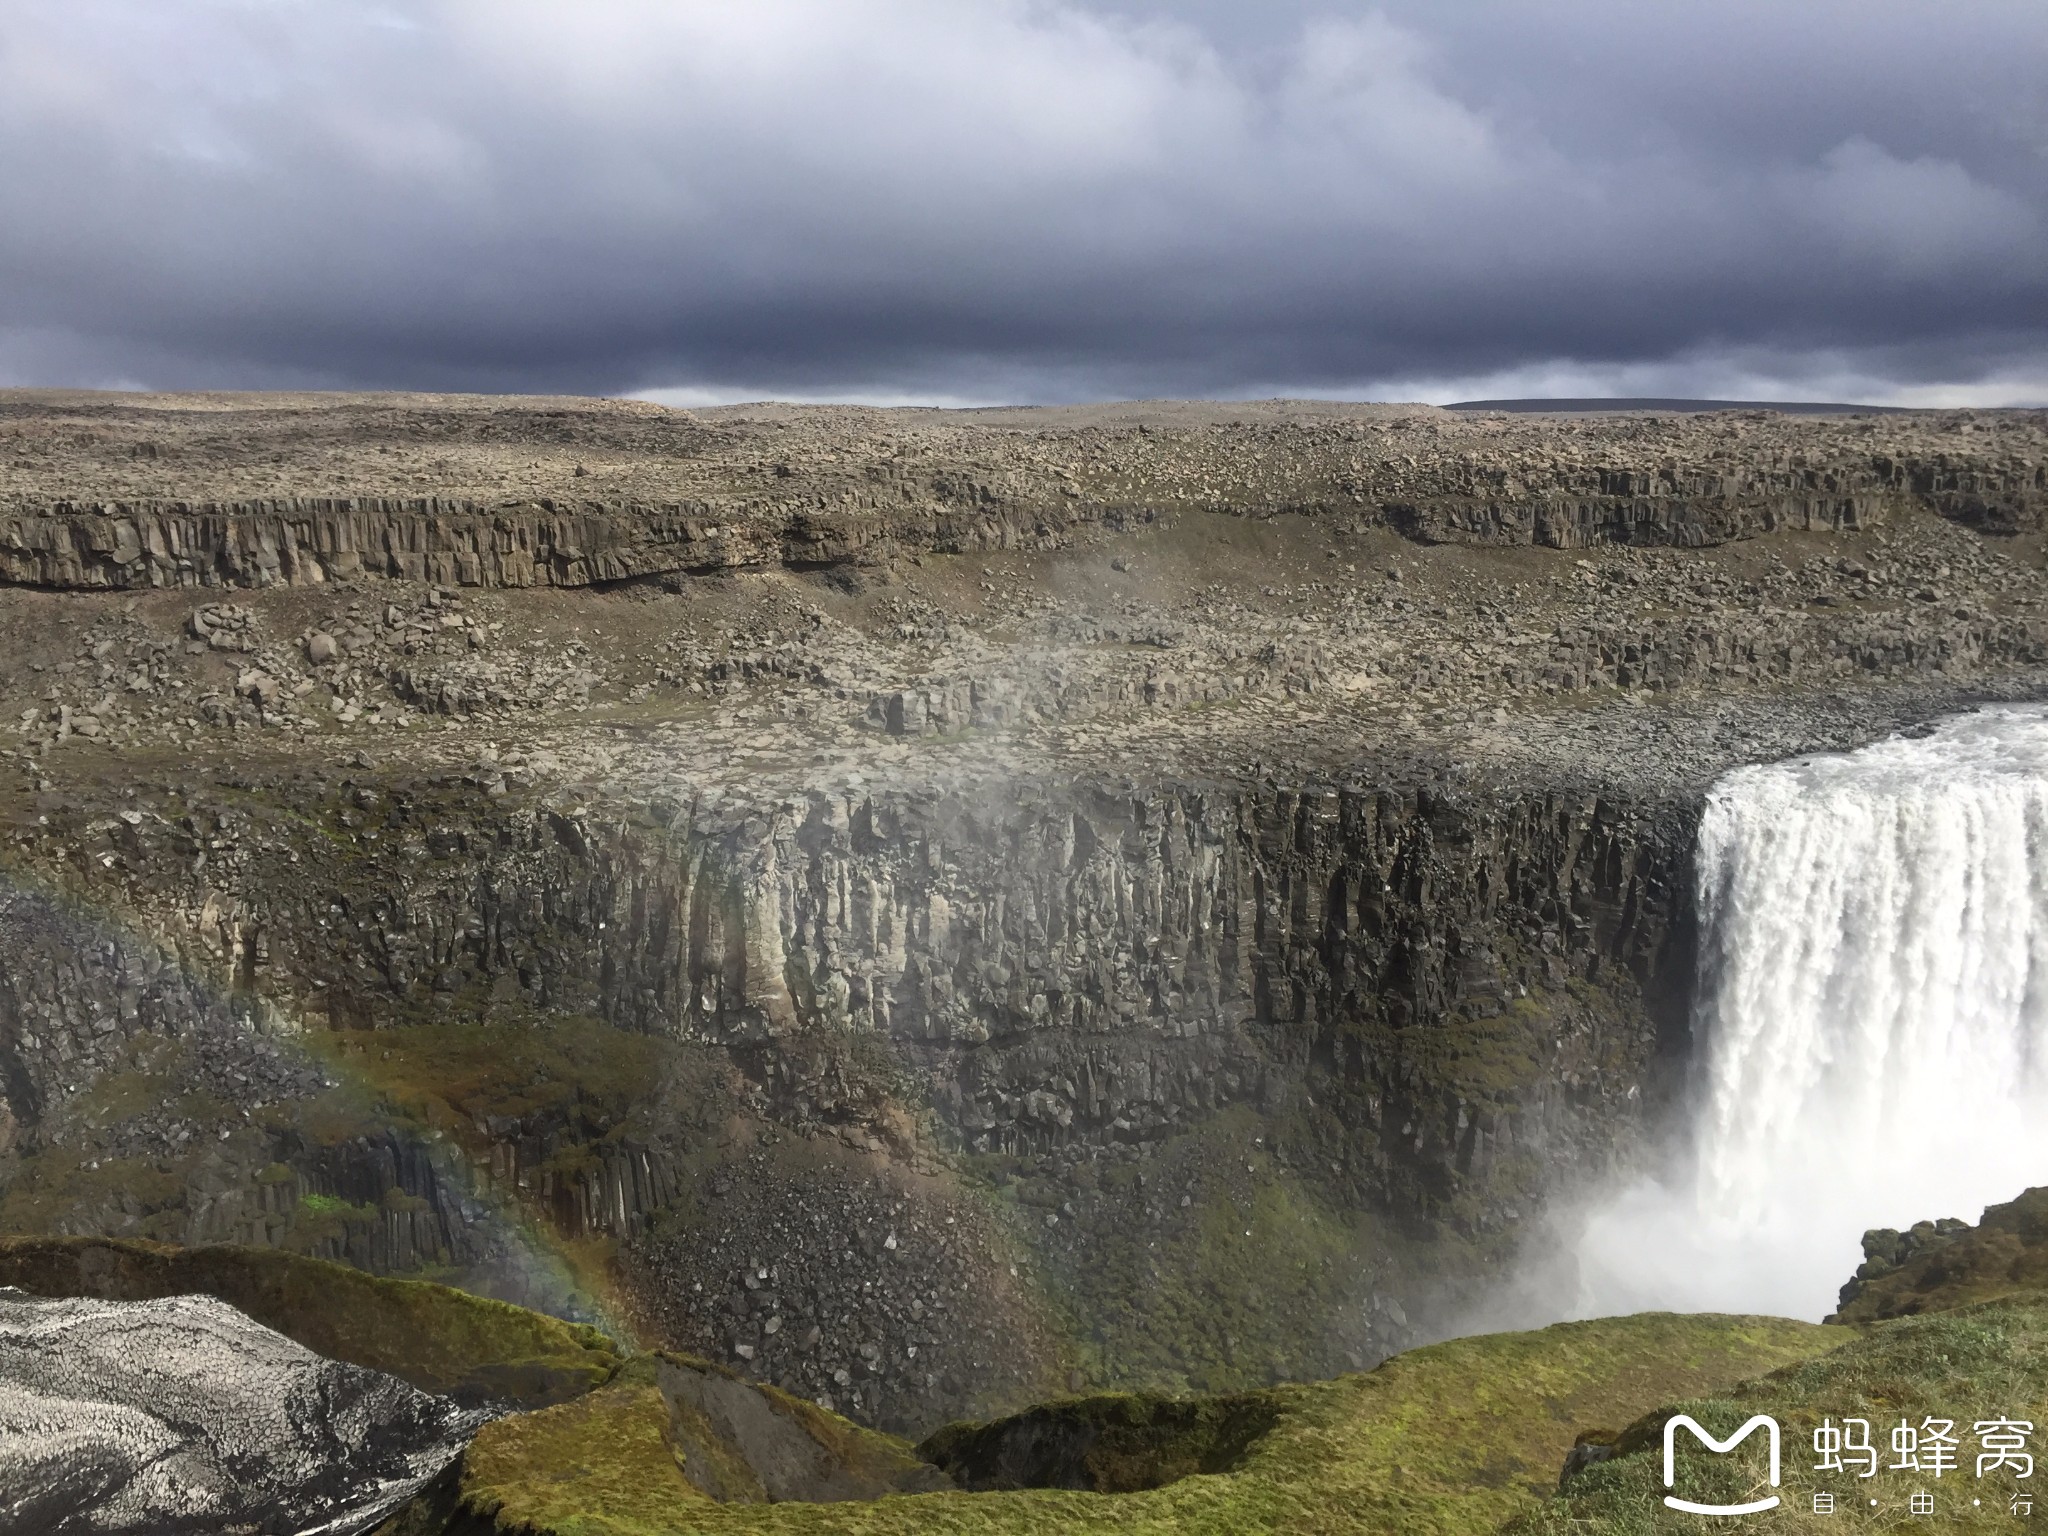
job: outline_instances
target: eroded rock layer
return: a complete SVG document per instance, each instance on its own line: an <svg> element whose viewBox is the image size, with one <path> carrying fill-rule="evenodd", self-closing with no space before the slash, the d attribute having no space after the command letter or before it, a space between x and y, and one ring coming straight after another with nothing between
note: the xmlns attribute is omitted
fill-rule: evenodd
<svg viewBox="0 0 2048 1536"><path fill-rule="evenodd" d="M678 413L613 401L552 408L485 399L444 399L410 409L377 399L225 397L206 405L112 397L18 395L0 405L0 508L0 577L58 587L265 586L376 576L484 587L578 586L677 572L870 560L889 554L1046 547L1080 524L1119 526L1169 510L1300 511L1388 527L1422 541L1580 548L1604 543L1696 547L1773 532L1858 530L1907 505L1998 532L2038 529L2048 498L2039 425L2021 414L1942 433L1915 416L1797 421L1762 412L1720 412L1706 428L1679 416L1532 423L1500 414L1462 418L1425 408L1224 406L1153 423L1110 409L1011 413L1006 420L844 410ZM379 439L386 464L353 466L363 490L334 495L327 465L366 438ZM250 484L269 481L295 493L250 497Z"/></svg>

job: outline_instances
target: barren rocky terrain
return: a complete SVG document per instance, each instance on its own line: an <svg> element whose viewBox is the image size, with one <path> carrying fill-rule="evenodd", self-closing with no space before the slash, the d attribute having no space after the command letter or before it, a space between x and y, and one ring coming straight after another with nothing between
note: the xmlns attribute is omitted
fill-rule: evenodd
<svg viewBox="0 0 2048 1536"><path fill-rule="evenodd" d="M1653 1150L1686 1066L1692 828L1703 788L1729 765L1862 741L1976 701L2048 694L2048 415L1970 412L1798 418L1760 412L1552 417L1293 402L945 412L412 396L135 396L0 392L0 832L0 1229L281 1245L387 1273L434 1274L712 1358L877 1425L913 1432L1085 1385L1232 1389L1350 1369L1455 1325L1559 1194Z"/></svg>

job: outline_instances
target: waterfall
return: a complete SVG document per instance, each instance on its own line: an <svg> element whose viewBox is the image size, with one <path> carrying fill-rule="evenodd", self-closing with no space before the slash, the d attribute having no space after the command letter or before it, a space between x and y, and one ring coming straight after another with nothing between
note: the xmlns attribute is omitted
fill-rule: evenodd
<svg viewBox="0 0 2048 1536"><path fill-rule="evenodd" d="M1711 790L1699 834L1697 872L1702 961L1692 1026L1701 1081L1689 1159L1666 1181L1629 1188L1591 1218L1579 1243L1580 1315L1660 1308L1823 1316L1858 1263L1863 1230L1949 1215L1975 1221L1982 1207L2048 1181L2048 709L1999 707L1956 719L1921 737L1891 739L1858 752L1736 770Z"/></svg>

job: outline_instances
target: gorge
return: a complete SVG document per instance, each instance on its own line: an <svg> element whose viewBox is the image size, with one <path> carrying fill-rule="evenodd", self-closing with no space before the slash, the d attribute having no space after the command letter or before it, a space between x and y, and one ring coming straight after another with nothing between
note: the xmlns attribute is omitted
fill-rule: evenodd
<svg viewBox="0 0 2048 1536"><path fill-rule="evenodd" d="M1571 1294L1530 1322L1654 1306L1825 1315L1867 1229L1975 1211L2039 1181L2035 852L2048 647L2039 412L1791 419L1753 411L1546 420L1294 403L961 414L402 397L124 397L0 395L0 625L22 663L1 682L0 1229L281 1251L503 1296L909 1438L1071 1393L1246 1393L1358 1371L1464 1328L1590 1204Z"/></svg>

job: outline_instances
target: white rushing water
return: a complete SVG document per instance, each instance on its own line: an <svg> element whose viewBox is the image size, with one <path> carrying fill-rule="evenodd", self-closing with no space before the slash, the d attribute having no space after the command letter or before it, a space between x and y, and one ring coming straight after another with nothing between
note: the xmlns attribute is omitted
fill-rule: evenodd
<svg viewBox="0 0 2048 1536"><path fill-rule="evenodd" d="M1698 845L1702 985L1692 1025L1704 1075L1691 1161L1671 1182L1631 1188L1593 1216L1580 1243L1581 1316L1656 1308L1758 1312L1821 1318L1861 1259L1862 1231L1951 1215L1975 1222L1982 1208L2048 1181L2048 709L2003 707L1950 721L1926 737L1890 740L1858 752L1737 770L1710 792Z"/></svg>

